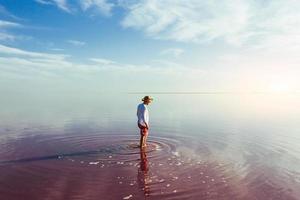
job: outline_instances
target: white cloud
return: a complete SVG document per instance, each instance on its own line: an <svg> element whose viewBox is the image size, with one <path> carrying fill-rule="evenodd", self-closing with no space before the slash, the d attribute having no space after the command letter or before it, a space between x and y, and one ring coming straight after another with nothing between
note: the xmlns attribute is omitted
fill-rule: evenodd
<svg viewBox="0 0 300 200"><path fill-rule="evenodd" d="M9 56L13 55L14 56L21 56L32 57L48 59L60 60L64 60L69 55L59 54L52 54L36 52L22 50L17 48L10 47L3 45L0 44L0 54L4 54Z"/></svg>
<svg viewBox="0 0 300 200"><path fill-rule="evenodd" d="M0 20L0 41L14 41L16 39L21 37L15 35L15 34L10 33L9 30L15 28L19 28L24 27L20 24L15 22Z"/></svg>
<svg viewBox="0 0 300 200"><path fill-rule="evenodd" d="M170 49L166 49L160 52L162 53L159 54L164 55L170 55L176 57L178 57L184 53L184 50L179 48L168 48Z"/></svg>
<svg viewBox="0 0 300 200"><path fill-rule="evenodd" d="M0 32L0 41L13 41L16 39L16 35L15 37L14 35L2 32Z"/></svg>
<svg viewBox="0 0 300 200"><path fill-rule="evenodd" d="M34 0L37 2L41 4L43 4L47 5L52 4L53 1L51 0Z"/></svg>
<svg viewBox="0 0 300 200"><path fill-rule="evenodd" d="M121 63L112 60L101 58L92 58L88 59L93 62L92 63L90 66L94 66L92 67L103 70L108 70L127 71L131 71L133 72L138 71L142 71L151 69L151 67L147 65L143 64L144 65L137 65Z"/></svg>
<svg viewBox="0 0 300 200"><path fill-rule="evenodd" d="M70 12L70 10L67 4L67 0L53 0L57 5L57 6L63 10L68 11L66 12Z"/></svg>
<svg viewBox="0 0 300 200"><path fill-rule="evenodd" d="M163 1L157 0L145 0L128 6L129 12L121 24L125 27L129 27L144 31L147 34L152 37L160 39L167 39L179 41L189 41L198 42L209 41L221 37L225 37L225 39L230 36L239 34L246 24L248 17L248 6L241 1L226 0L210 1L186 0L187 1L178 0L167 0Z"/></svg>
<svg viewBox="0 0 300 200"><path fill-rule="evenodd" d="M58 48L52 48L49 50L56 51L64 51L66 49Z"/></svg>
<svg viewBox="0 0 300 200"><path fill-rule="evenodd" d="M86 45L86 43L82 41L74 40L68 40L67 42L75 46L82 46Z"/></svg>
<svg viewBox="0 0 300 200"><path fill-rule="evenodd" d="M89 73L105 71L111 71L119 73L126 72L126 73L137 72L143 71L143 72L163 74L178 74L183 73L188 74L192 74L191 71L195 72L195 70L183 66L177 63L172 62L164 60L155 60L151 61L147 64L128 64L102 58L90 58L89 61L91 62L77 63L72 61L69 55L63 54L43 53L39 52L27 51L22 49L11 47L6 46L0 44L0 70L5 71L13 71L22 74L24 70L26 71L27 69L35 73L38 72L44 72L56 74L59 72L67 72L73 74L78 74L84 76L85 73Z"/></svg>
<svg viewBox="0 0 300 200"><path fill-rule="evenodd" d="M0 20L0 26L1 30L3 28L9 28L22 27L22 25L18 23L8 21Z"/></svg>
<svg viewBox="0 0 300 200"><path fill-rule="evenodd" d="M115 64L116 62L111 60L100 58L90 58L89 60L93 61L94 62L99 64L108 65Z"/></svg>
<svg viewBox="0 0 300 200"><path fill-rule="evenodd" d="M106 16L110 16L111 14L112 9L114 5L115 4L110 3L106 0L80 0L81 8L85 11L89 9L95 8L96 10L100 11L100 13Z"/></svg>
<svg viewBox="0 0 300 200"><path fill-rule="evenodd" d="M36 52L28 51L12 47L5 46L0 44L0 71L11 74L16 77L21 76L23 77L29 74L34 75L42 75L53 76L61 71L66 69L70 70L73 66L70 62L65 59L70 56L62 54L55 54Z"/></svg>
<svg viewBox="0 0 300 200"><path fill-rule="evenodd" d="M61 9L67 12L71 12L71 11L67 4L67 0L35 0L36 2L47 5L55 5Z"/></svg>
<svg viewBox="0 0 300 200"><path fill-rule="evenodd" d="M70 2L71 4L72 1L74 7L75 5L80 6L80 7L83 11L92 10L96 11L104 15L105 16L110 16L111 14L112 9L114 6L114 4L109 2L107 1L109 0L82 0L70 1L69 5L67 0L34 0L37 2L41 4L48 5L55 5L59 8L67 12L71 12L75 10L76 9L71 8Z"/></svg>
<svg viewBox="0 0 300 200"><path fill-rule="evenodd" d="M209 42L219 39L233 45L260 44L271 37L280 35L289 37L291 33L299 35L300 31L300 1L290 0L263 1L235 0L214 0L210 1L188 0L167 0L163 1L159 0L141 0L128 4L121 4L129 11L122 22L123 27L138 29L142 31L152 38L188 42Z"/></svg>

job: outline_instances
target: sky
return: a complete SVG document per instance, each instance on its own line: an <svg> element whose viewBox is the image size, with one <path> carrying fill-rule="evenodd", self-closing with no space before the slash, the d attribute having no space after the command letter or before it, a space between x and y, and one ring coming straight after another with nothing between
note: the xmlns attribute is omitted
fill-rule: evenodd
<svg viewBox="0 0 300 200"><path fill-rule="evenodd" d="M296 0L112 0L0 0L0 91L11 94L15 93L70 92L225 92L300 92L300 11L300 1Z"/></svg>

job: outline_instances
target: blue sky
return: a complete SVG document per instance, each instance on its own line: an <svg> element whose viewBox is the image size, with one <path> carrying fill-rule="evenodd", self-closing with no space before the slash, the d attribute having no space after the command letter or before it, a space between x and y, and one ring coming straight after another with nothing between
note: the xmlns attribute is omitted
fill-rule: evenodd
<svg viewBox="0 0 300 200"><path fill-rule="evenodd" d="M39 85L41 90L48 88L85 88L106 91L245 91L299 91L300 60L298 54L300 47L300 2L293 0L149 0L26 0L0 0L0 64L1 90L22 90L33 85Z"/></svg>

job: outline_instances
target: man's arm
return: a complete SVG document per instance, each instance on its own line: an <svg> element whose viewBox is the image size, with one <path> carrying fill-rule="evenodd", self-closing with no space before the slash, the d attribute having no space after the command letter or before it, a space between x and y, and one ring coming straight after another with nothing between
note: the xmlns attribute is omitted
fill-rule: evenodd
<svg viewBox="0 0 300 200"><path fill-rule="evenodd" d="M142 118L144 123L145 123L147 129L149 129L148 124L147 124L145 119L146 109L144 107L143 114L143 118Z"/></svg>

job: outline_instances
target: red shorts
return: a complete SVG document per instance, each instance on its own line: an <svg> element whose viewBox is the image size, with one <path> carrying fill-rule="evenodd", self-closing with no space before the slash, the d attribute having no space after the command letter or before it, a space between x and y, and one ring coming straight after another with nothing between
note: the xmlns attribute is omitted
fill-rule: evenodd
<svg viewBox="0 0 300 200"><path fill-rule="evenodd" d="M148 128L145 126L138 123L138 128L139 126L141 135L147 135L148 133Z"/></svg>

